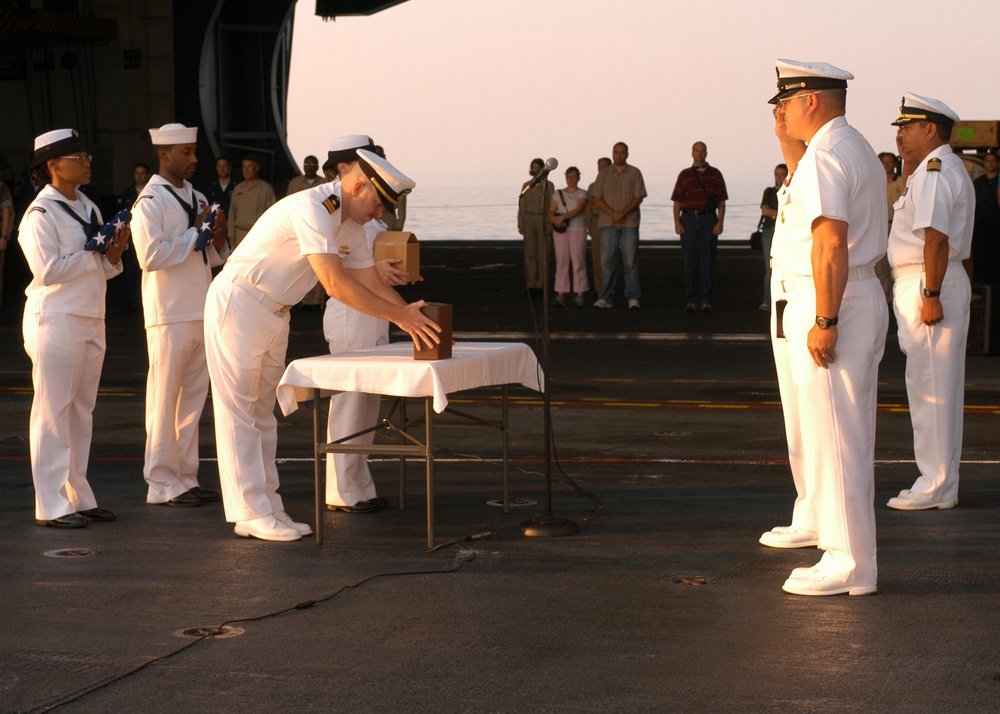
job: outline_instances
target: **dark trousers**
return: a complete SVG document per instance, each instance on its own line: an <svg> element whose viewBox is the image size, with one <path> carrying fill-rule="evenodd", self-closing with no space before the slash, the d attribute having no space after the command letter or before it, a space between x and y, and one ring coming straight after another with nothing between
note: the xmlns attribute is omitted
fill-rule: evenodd
<svg viewBox="0 0 1000 714"><path fill-rule="evenodd" d="M681 238L682 251L685 267L685 279L687 302L699 305L712 304L714 267L719 237L713 234L713 230L718 220L718 215L714 212L699 215L688 211L682 211L680 218L684 232Z"/></svg>

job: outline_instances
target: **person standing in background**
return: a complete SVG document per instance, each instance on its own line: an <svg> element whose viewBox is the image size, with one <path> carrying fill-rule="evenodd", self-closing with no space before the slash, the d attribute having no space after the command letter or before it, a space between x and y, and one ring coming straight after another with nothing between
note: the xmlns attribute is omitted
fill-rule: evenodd
<svg viewBox="0 0 1000 714"><path fill-rule="evenodd" d="M10 190L4 181L0 180L0 307L3 303L3 273L6 251L13 237L14 223L14 201Z"/></svg>
<svg viewBox="0 0 1000 714"><path fill-rule="evenodd" d="M542 274L545 261L546 238L551 232L551 226L547 221L546 196L551 197L554 191L554 185L547 179L536 184L519 198L518 207L518 232L523 236L524 250L525 284L531 294L541 294L546 276ZM545 163L541 158L536 158L531 161L529 175L534 178L544 169ZM522 184L522 191L529 185L530 181Z"/></svg>
<svg viewBox="0 0 1000 714"><path fill-rule="evenodd" d="M888 216L888 230L891 232L895 204L905 192L905 183L901 173L901 160L896 154L889 152L880 152L878 157L886 172L886 193ZM881 258L875 267L876 272L888 301L892 304L893 278L887 254Z"/></svg>
<svg viewBox="0 0 1000 714"><path fill-rule="evenodd" d="M1000 172L1000 159L995 151L990 151L983 159L985 174L977 178L973 183L975 191L975 216L972 248L973 278L975 282L995 285L1000 284L1000 188L997 183ZM993 310L1000 309L1000 299L993 298Z"/></svg>
<svg viewBox="0 0 1000 714"><path fill-rule="evenodd" d="M228 214L235 183L232 178L232 167L230 159L226 156L222 155L216 158L215 165L216 177L208 186L204 193L209 204L215 203L219 204L224 213Z"/></svg>
<svg viewBox="0 0 1000 714"><path fill-rule="evenodd" d="M581 173L577 167L572 166L565 171L567 187L557 191L550 202L548 220L554 226L553 243L556 261L555 284L556 297L553 305L564 307L569 291L575 292L574 305L582 308L585 304L585 294L589 289L586 267L586 226L584 212L588 204L588 192L578 188Z"/></svg>
<svg viewBox="0 0 1000 714"><path fill-rule="evenodd" d="M600 209L599 226L601 231L602 271L602 281L594 308L607 309L612 307L617 276L616 261L620 254L624 278L624 291L629 309L639 309L641 294L638 264L638 251L640 212L639 207L646 195L643 178L639 169L627 163L628 147L623 141L613 145L612 166L600 172L590 198Z"/></svg>
<svg viewBox="0 0 1000 714"><path fill-rule="evenodd" d="M707 163L707 144L699 141L692 146L693 166L680 171L671 198L673 205L674 228L681 241L685 268L686 300L686 310L693 313L699 305L702 312L713 312L713 288L714 270L719 236L723 233L726 202L728 198L724 179L720 171Z"/></svg>
<svg viewBox="0 0 1000 714"><path fill-rule="evenodd" d="M915 460L919 474L913 485L888 501L888 507L899 510L949 509L957 505L963 432L966 345L970 316L971 284L963 263L971 254L975 197L973 185L962 160L950 149L949 140L958 115L941 101L907 92L900 106L900 115L892 124L897 127L897 144L904 163L907 189L897 202L887 251L895 280L893 299L900 348L906 356L905 382L912 425Z"/></svg>
<svg viewBox="0 0 1000 714"><path fill-rule="evenodd" d="M290 180L286 194L288 195L320 184L326 182L326 178L318 175L319 165L317 157L310 155L305 157L303 164L303 174L294 177Z"/></svg>
<svg viewBox="0 0 1000 714"><path fill-rule="evenodd" d="M276 200L274 189L270 184L259 177L260 164L256 155L247 155L242 162L242 171L244 179L234 187L228 214L228 236L231 248L237 247L256 221Z"/></svg>
<svg viewBox="0 0 1000 714"><path fill-rule="evenodd" d="M127 250L122 258L123 276L125 283L127 307L133 311L141 308L141 273L134 250ZM136 164L133 170L133 182L123 191L118 200L117 210L131 209L138 196L150 178L150 169L148 165L140 162Z"/></svg>
<svg viewBox="0 0 1000 714"><path fill-rule="evenodd" d="M599 289L602 282L601 253L601 237L599 222L601 211L593 200L588 200L584 215L586 219L587 231L591 239L591 259L594 290ZM610 158L602 157L597 161L597 175L599 176L602 171L613 163ZM596 185L596 176L595 181L590 184L587 190L588 197L592 196Z"/></svg>
<svg viewBox="0 0 1000 714"><path fill-rule="evenodd" d="M767 313L770 309L771 256L770 256L772 239L774 234L778 205L778 194L788 176L788 170L786 164L782 163L776 166L774 170L774 186L765 188L761 201L761 244L764 262L764 277L763 298L758 310Z"/></svg>
<svg viewBox="0 0 1000 714"><path fill-rule="evenodd" d="M303 175L293 177L289 183L286 196L327 182L326 178L318 174L319 166L318 157L310 155L305 157L303 164ZM303 299L301 305L303 309L318 311L322 310L327 298L325 290L321 284L317 283Z"/></svg>

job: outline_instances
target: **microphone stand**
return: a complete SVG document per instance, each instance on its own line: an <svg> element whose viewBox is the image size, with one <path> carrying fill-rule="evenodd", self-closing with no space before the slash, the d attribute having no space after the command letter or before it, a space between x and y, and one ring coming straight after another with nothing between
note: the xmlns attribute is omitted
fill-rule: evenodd
<svg viewBox="0 0 1000 714"><path fill-rule="evenodd" d="M530 520L522 522L521 527L522 535L530 537L551 537L571 535L578 533L580 528L572 520L554 517L552 511L551 438L551 423L549 381L549 362L550 334L548 321L550 301L550 291L549 258L552 248L552 231L543 230L544 246L542 259L543 295L542 342L543 346L542 363L543 378L544 460L545 506L544 514L535 516ZM549 171L545 171L542 180L542 199L543 216L547 216L550 199L548 176Z"/></svg>

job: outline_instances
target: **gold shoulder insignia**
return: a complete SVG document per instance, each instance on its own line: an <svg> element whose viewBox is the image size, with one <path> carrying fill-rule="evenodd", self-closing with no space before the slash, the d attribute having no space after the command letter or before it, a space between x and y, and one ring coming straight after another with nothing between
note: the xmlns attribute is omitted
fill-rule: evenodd
<svg viewBox="0 0 1000 714"><path fill-rule="evenodd" d="M927 172L938 172L941 170L942 164L941 160L938 158L933 158L928 160L927 165Z"/></svg>
<svg viewBox="0 0 1000 714"><path fill-rule="evenodd" d="M331 215L336 212L339 208L341 203L340 198L335 195L336 194L332 194L321 203L328 211Z"/></svg>

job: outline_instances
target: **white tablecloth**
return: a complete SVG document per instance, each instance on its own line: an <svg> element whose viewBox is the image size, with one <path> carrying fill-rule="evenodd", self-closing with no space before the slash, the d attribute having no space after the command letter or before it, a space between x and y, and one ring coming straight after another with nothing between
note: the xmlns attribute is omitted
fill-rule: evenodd
<svg viewBox="0 0 1000 714"><path fill-rule="evenodd" d="M451 359L431 361L413 360L413 342L407 341L366 349L295 360L287 366L277 388L277 400L285 416L295 411L299 402L312 399L314 389L319 388L325 394L348 391L407 397L433 397L433 409L439 414L448 406L447 394L480 387L517 383L536 391L541 391L541 370L531 349L523 343L499 343L477 342L455 343Z"/></svg>

